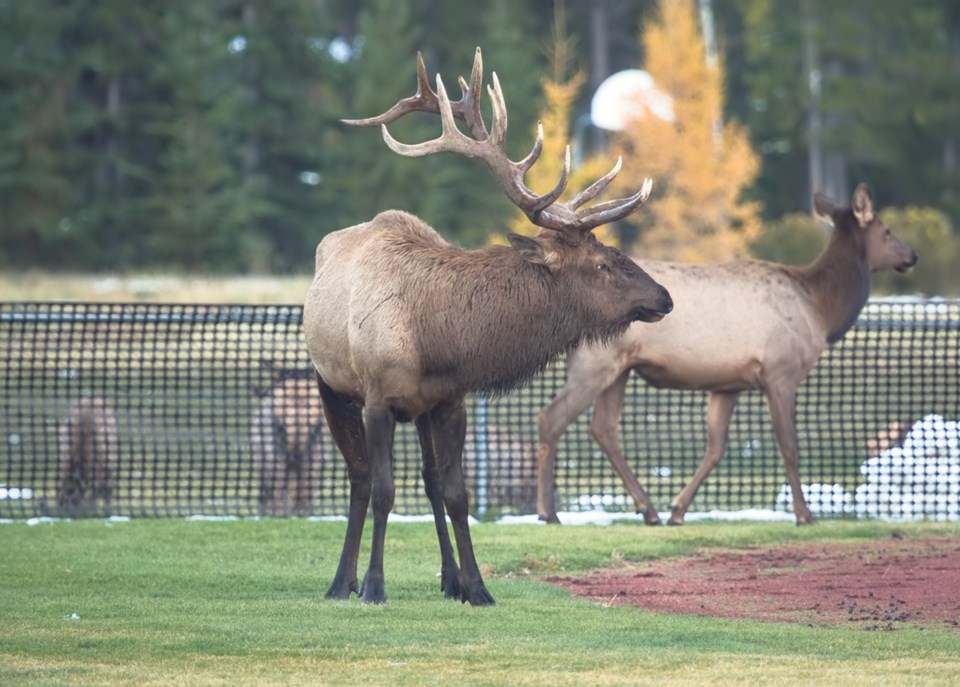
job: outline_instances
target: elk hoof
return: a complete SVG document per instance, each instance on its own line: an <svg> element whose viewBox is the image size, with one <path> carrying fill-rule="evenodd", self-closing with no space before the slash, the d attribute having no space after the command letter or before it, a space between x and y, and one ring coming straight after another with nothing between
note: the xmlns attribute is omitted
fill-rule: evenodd
<svg viewBox="0 0 960 687"><path fill-rule="evenodd" d="M368 604L384 604L387 600L383 579L381 578L374 579L366 578L360 590L360 595L363 603Z"/></svg>
<svg viewBox="0 0 960 687"><path fill-rule="evenodd" d="M473 606L488 606L495 605L496 601L481 582L469 588L465 588L461 598L462 602L468 602Z"/></svg>
<svg viewBox="0 0 960 687"><path fill-rule="evenodd" d="M682 526L684 523L685 509L675 504L670 505L671 515L667 523L668 526Z"/></svg>
<svg viewBox="0 0 960 687"><path fill-rule="evenodd" d="M335 580L324 596L329 599L346 599L350 598L351 593L358 591L357 584L355 580L350 583L345 583Z"/></svg>
<svg viewBox="0 0 960 687"><path fill-rule="evenodd" d="M461 587L459 579L459 575L455 572L451 573L447 572L441 572L441 589L445 598L450 599L462 599L462 594Z"/></svg>
<svg viewBox="0 0 960 687"><path fill-rule="evenodd" d="M550 514L545 515L543 514L539 514L539 520L544 521L548 524L554 524L559 525L561 523L556 513L555 512Z"/></svg>
<svg viewBox="0 0 960 687"><path fill-rule="evenodd" d="M662 523L658 513L655 511L649 513L645 511L638 510L637 513L644 512L644 521L646 525L651 526L660 526Z"/></svg>
<svg viewBox="0 0 960 687"><path fill-rule="evenodd" d="M810 514L803 516L797 516L796 522L797 526L801 526L812 525L816 524L816 519Z"/></svg>

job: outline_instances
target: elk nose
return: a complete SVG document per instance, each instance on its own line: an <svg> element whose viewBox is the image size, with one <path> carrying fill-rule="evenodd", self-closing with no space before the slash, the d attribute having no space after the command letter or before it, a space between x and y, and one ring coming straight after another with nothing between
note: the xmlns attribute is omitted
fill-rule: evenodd
<svg viewBox="0 0 960 687"><path fill-rule="evenodd" d="M674 306L672 298L667 290L661 287L662 295L662 304L660 309L663 314L668 314L672 311Z"/></svg>
<svg viewBox="0 0 960 687"><path fill-rule="evenodd" d="M917 264L918 260L918 256L915 251L911 251L910 257L902 263L895 269L900 272L905 272Z"/></svg>

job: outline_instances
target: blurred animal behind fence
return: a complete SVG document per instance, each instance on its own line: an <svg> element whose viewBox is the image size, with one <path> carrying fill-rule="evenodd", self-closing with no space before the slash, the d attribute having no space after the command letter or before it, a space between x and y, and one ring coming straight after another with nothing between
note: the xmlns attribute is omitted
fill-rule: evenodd
<svg viewBox="0 0 960 687"><path fill-rule="evenodd" d="M65 515L82 515L97 512L98 499L102 499L104 510L109 512L119 458L119 444L116 418L110 406L102 398L83 398L73 402L59 428L59 452L60 460L57 487L56 501L58 510Z"/></svg>
<svg viewBox="0 0 960 687"><path fill-rule="evenodd" d="M867 452L869 457L874 457L878 456L889 449L901 445L903 441L910 431L912 426L909 422L898 419L893 419L885 427L878 432L876 436L868 439L866 443Z"/></svg>
<svg viewBox="0 0 960 687"><path fill-rule="evenodd" d="M536 507L537 471L537 443L533 440L526 440L518 434L511 432L509 428L494 424L486 424L483 429L479 428L467 434L464 447L464 464L468 466L467 485L473 492L476 503L484 503L486 507L493 510L520 513L532 512Z"/></svg>
<svg viewBox="0 0 960 687"><path fill-rule="evenodd" d="M251 418L250 441L254 470L259 480L258 506L261 513L272 515L305 515L311 513L313 497L319 487L323 458L323 426L321 400L316 383L308 369L296 370L277 368L272 361L264 360L260 365L271 372L272 384L268 388L256 387L252 391L260 399Z"/></svg>

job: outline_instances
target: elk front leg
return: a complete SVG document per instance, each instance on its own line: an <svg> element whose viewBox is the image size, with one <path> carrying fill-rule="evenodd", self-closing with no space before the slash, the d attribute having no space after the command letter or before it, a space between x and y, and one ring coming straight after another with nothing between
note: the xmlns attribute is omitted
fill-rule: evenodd
<svg viewBox="0 0 960 687"><path fill-rule="evenodd" d="M621 370L617 368L610 369L605 366L605 358L592 366L590 356L578 357L575 352L568 361L568 377L564 386L552 402L541 411L538 417L539 444L537 457L538 463L537 505L539 517L548 523L559 524L555 502L556 482L555 467L558 442L570 424L586 410L602 390L619 378Z"/></svg>
<svg viewBox="0 0 960 687"><path fill-rule="evenodd" d="M439 544L441 559L441 588L446 598L461 598L461 593L459 568L453 550L447 526L443 497L443 482L437 458L430 415L425 413L417 419L416 424L420 440L423 460L422 476L426 493L431 505Z"/></svg>
<svg viewBox="0 0 960 687"><path fill-rule="evenodd" d="M591 433L602 449L634 500L636 505L636 512L643 512L646 525L660 525L659 515L655 507L628 464L622 450L620 439L620 421L626 386L630 375L630 370L626 370L608 387L597 397L591 427Z"/></svg>
<svg viewBox="0 0 960 687"><path fill-rule="evenodd" d="M768 389L767 398L773 423L774 432L779 448L792 494L793 507L797 525L813 524L815 520L807 505L802 490L799 472L799 452L796 428L795 407L796 389Z"/></svg>
<svg viewBox="0 0 960 687"><path fill-rule="evenodd" d="M394 502L395 490L392 474L392 449L396 420L393 411L386 404L372 403L368 400L364 413L364 424L366 428L367 446L372 472L371 508L374 518L369 566L360 589L360 594L363 602L381 604L386 602L383 562L385 539L388 518Z"/></svg>
<svg viewBox="0 0 960 687"><path fill-rule="evenodd" d="M485 586L474 553L468 522L469 506L462 468L462 455L466 431L466 409L462 399L454 403L438 406L429 413L436 455L442 466L442 482L444 502L452 524L459 554L460 572L461 600L476 605L491 605L496 602Z"/></svg>
<svg viewBox="0 0 960 687"><path fill-rule="evenodd" d="M323 408L329 430L346 462L350 484L350 501L347 528L342 552L334 579L326 594L326 598L345 599L353 592L358 592L357 575L357 566L360 544L371 493L371 478L366 454L365 433L360 409L346 398L338 395L317 376L323 404Z"/></svg>
<svg viewBox="0 0 960 687"><path fill-rule="evenodd" d="M687 511L699 488L710 473L720 462L728 440L729 425L739 392L718 392L712 391L708 393L707 412L707 441L705 455L694 475L681 491L671 504L671 515L668 525L682 525Z"/></svg>

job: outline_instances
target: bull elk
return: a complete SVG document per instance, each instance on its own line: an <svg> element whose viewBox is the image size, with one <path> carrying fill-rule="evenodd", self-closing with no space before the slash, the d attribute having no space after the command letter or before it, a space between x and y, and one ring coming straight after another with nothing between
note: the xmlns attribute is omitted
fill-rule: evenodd
<svg viewBox="0 0 960 687"><path fill-rule="evenodd" d="M813 196L815 214L835 227L825 249L809 266L796 267L754 260L704 266L641 260L639 265L670 290L678 305L671 317L656 327L632 327L612 342L583 346L569 356L566 385L538 417L538 514L549 522L556 522L554 470L557 444L564 431L591 403L595 403L591 431L649 524L659 524L659 514L624 458L618 431L625 390L631 370L656 388L707 390L707 445L702 463L671 505L669 524L679 525L700 486L721 458L727 441L729 423L739 394L746 390L761 390L766 396L775 434L791 490L797 524L814 522L801 490L795 411L796 392L827 345L839 341L854 323L869 296L872 272L887 269L905 271L916 263L917 256L875 215L870 192L863 183L854 191L851 208L841 208L821 193Z"/></svg>
<svg viewBox="0 0 960 687"><path fill-rule="evenodd" d="M621 165L567 202L558 202L569 172L569 158L556 188L543 195L534 194L522 181L542 150L542 126L530 154L520 162L510 161L505 150L507 112L496 73L487 89L493 105L489 132L480 113L482 60L477 48L469 84L461 78L462 99L452 103L438 74L435 92L428 82L422 57L418 54L418 91L379 116L345 123L359 126L380 125L386 145L399 155L419 157L447 150L481 160L506 195L540 230L535 238L509 234L510 245L467 250L451 244L418 218L398 210L385 211L367 222L326 235L317 247L314 279L305 298L304 335L317 375L327 424L345 460L350 482L350 505L344 545L328 598L346 598L356 590L366 603L385 603L383 556L387 519L395 498L391 470L395 422L415 422L421 446L423 483L433 512L441 553L441 588L445 596L482 606L494 603L477 566L468 525L468 500L461 463L466 429L465 394L472 392L499 392L530 379L551 360L585 340L603 340L623 332L632 321L657 321L673 308L669 294L628 257L595 239L592 229L632 213L650 195L649 179L635 195L582 208L612 181ZM410 145L395 141L385 126L412 111L439 115L443 131L437 139ZM361 586L357 586L357 558L368 504L373 515L370 561ZM451 521L459 555L459 569L451 546L444 509ZM456 120L463 122L468 133L459 130Z"/></svg>

